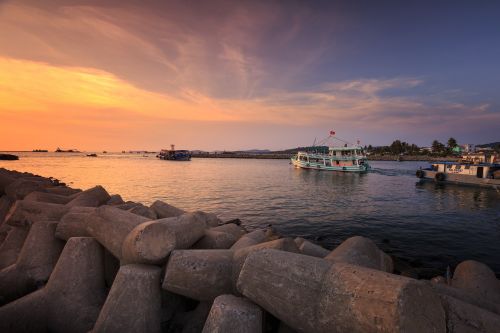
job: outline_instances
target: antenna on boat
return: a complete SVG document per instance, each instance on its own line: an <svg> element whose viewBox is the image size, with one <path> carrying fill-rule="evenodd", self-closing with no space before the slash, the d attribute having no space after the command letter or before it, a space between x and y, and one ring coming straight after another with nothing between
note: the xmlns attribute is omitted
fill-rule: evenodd
<svg viewBox="0 0 500 333"><path fill-rule="evenodd" d="M328 140L333 139L343 142L345 144L346 144L350 145L351 143L336 136L335 137L336 132L332 130L329 133L328 137L327 137L318 143L320 145L324 145L326 144Z"/></svg>

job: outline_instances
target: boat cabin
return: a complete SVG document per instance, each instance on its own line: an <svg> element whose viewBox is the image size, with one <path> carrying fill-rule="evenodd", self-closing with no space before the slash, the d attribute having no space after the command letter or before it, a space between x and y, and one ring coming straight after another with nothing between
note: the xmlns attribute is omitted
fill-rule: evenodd
<svg viewBox="0 0 500 333"><path fill-rule="evenodd" d="M365 155L361 147L356 146L352 147L349 147L330 147L327 154L318 152L310 152L302 151L297 153L297 155L292 158L292 163L296 166L304 168L308 168L326 170L355 171L365 171L369 169L369 166Z"/></svg>

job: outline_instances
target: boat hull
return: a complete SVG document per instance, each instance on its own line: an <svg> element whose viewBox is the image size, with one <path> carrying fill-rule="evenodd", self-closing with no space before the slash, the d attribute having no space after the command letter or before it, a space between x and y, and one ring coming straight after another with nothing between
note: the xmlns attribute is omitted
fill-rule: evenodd
<svg viewBox="0 0 500 333"><path fill-rule="evenodd" d="M445 184L450 183L448 184L470 185L475 186L488 187L498 189L500 189L500 179L480 178L474 176L468 175L464 175L449 173L444 173L443 179L438 181L436 176L438 173L443 174L443 173L435 171L429 170L419 170L421 173L421 177L416 176L423 181L433 181L437 183Z"/></svg>
<svg viewBox="0 0 500 333"><path fill-rule="evenodd" d="M329 171L352 172L359 172L357 173L367 172L370 168L368 164L363 165L341 166L327 166L321 163L314 163L297 160L292 157L291 162L295 167L305 169L311 169L325 171Z"/></svg>
<svg viewBox="0 0 500 333"><path fill-rule="evenodd" d="M191 157L189 156L185 156L181 157L173 157L161 158L165 160L176 161L190 161L191 159Z"/></svg>

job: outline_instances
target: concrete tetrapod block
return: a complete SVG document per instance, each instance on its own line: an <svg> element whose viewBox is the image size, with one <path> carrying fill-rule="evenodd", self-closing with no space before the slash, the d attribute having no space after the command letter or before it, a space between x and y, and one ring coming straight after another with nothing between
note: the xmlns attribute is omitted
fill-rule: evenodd
<svg viewBox="0 0 500 333"><path fill-rule="evenodd" d="M151 220L154 220L158 218L156 213L151 209L141 204L138 205L128 210L130 212L138 215L143 216Z"/></svg>
<svg viewBox="0 0 500 333"><path fill-rule="evenodd" d="M301 253L307 255L322 258L326 257L331 252L326 249L305 239L298 237L295 240L295 241Z"/></svg>
<svg viewBox="0 0 500 333"><path fill-rule="evenodd" d="M83 192L79 189L74 189L69 187L63 186L55 186L57 187L53 187L47 188L46 187L45 192L55 194L66 196L71 196L72 198L78 193Z"/></svg>
<svg viewBox="0 0 500 333"><path fill-rule="evenodd" d="M115 207L116 207L123 210L129 210L133 208L142 205L139 203L131 201L128 201L121 204L116 205Z"/></svg>
<svg viewBox="0 0 500 333"><path fill-rule="evenodd" d="M296 242L297 247L300 247L302 244L306 239L305 239L301 237L297 237L293 240Z"/></svg>
<svg viewBox="0 0 500 333"><path fill-rule="evenodd" d="M49 203L60 204L67 204L70 200L71 202L71 197L62 195L44 192L36 191L34 191L27 195L23 200L32 201L45 202Z"/></svg>
<svg viewBox="0 0 500 333"><path fill-rule="evenodd" d="M106 205L119 205L125 203L121 196L118 194L113 194L115 195L111 195L109 200L107 201Z"/></svg>
<svg viewBox="0 0 500 333"><path fill-rule="evenodd" d="M158 200L156 200L150 207L156 214L158 217L160 219L172 217L177 217L187 212L183 210L168 204L162 201Z"/></svg>
<svg viewBox="0 0 500 333"><path fill-rule="evenodd" d="M212 227L212 229L206 230L204 236L191 247L194 249L228 249L237 241L237 237L232 234L224 232L214 231Z"/></svg>
<svg viewBox="0 0 500 333"><path fill-rule="evenodd" d="M3 225L0 225L0 249L4 241L8 235L8 234L13 227L9 225L5 224L1 224Z"/></svg>
<svg viewBox="0 0 500 333"><path fill-rule="evenodd" d="M55 235L58 239L67 240L72 237L90 237L91 235L87 232L86 223L87 216L95 212L96 208L92 207L72 207L60 220L57 226Z"/></svg>
<svg viewBox="0 0 500 333"><path fill-rule="evenodd" d="M203 333L223 333L227 332L250 333L258 333L262 332L262 310L256 305L246 299L230 295L221 295L215 299L207 319L203 328Z"/></svg>
<svg viewBox="0 0 500 333"><path fill-rule="evenodd" d="M500 304L500 282L496 277L494 272L485 264L472 260L468 260L461 263L456 267L452 280L452 286L456 288L464 290L477 295L479 297L495 303Z"/></svg>
<svg viewBox="0 0 500 333"><path fill-rule="evenodd" d="M17 200L10 210L6 218L6 223L13 226L28 227L37 222L43 220L50 220L59 221L61 217L69 211L70 207L64 205L41 202L21 200Z"/></svg>
<svg viewBox="0 0 500 333"><path fill-rule="evenodd" d="M110 196L106 190L101 186L99 185L79 193L69 202L66 205L70 207L80 206L89 207L97 207L105 204L110 198Z"/></svg>
<svg viewBox="0 0 500 333"><path fill-rule="evenodd" d="M163 283L162 288L175 293L194 299L202 301L210 301L219 295L232 293L233 289L232 279L231 281L233 250L175 250L171 254L166 267L166 271Z"/></svg>
<svg viewBox="0 0 500 333"><path fill-rule="evenodd" d="M4 195L5 193L5 188L10 184L12 183L17 179L13 177L7 172L0 172L0 195ZM1 171L6 171L5 169L1 169Z"/></svg>
<svg viewBox="0 0 500 333"><path fill-rule="evenodd" d="M493 302L475 293L460 289L455 288L444 283L438 282L438 283L430 281L431 282L427 282L434 290L439 296L443 296L441 295L452 297L456 299L470 304L500 315L500 303Z"/></svg>
<svg viewBox="0 0 500 333"><path fill-rule="evenodd" d="M48 328L50 332L88 332L93 326L98 316L105 299L105 287L103 261L103 248L94 238L74 237L67 242L46 287L47 291L47 303L50 310Z"/></svg>
<svg viewBox="0 0 500 333"><path fill-rule="evenodd" d="M13 203L13 201L6 196L5 195L0 198L0 226L2 225L5 220L5 218L7 215Z"/></svg>
<svg viewBox="0 0 500 333"><path fill-rule="evenodd" d="M243 248L248 246L252 246L263 242L266 241L267 237L266 235L266 231L261 229L258 229L253 231L242 236L231 248L231 249L235 250Z"/></svg>
<svg viewBox="0 0 500 333"><path fill-rule="evenodd" d="M205 222L192 213L188 213L177 217L162 219L143 223L135 227L128 235L125 239L122 246L122 258L123 262L128 263L163 264L172 250L177 249L186 249L190 247L205 234L206 226Z"/></svg>
<svg viewBox="0 0 500 333"><path fill-rule="evenodd" d="M0 308L0 332L87 332L93 327L105 298L105 291L102 262L103 249L95 239L91 238L70 238L66 244L45 288L18 299Z"/></svg>
<svg viewBox="0 0 500 333"><path fill-rule="evenodd" d="M160 280L161 270L159 267L146 265L125 265L120 268L97 321L92 332L132 332L136 333L161 332L161 297Z"/></svg>
<svg viewBox="0 0 500 333"><path fill-rule="evenodd" d="M498 333L500 328L500 316L498 315L470 304L466 303L452 297L441 295L442 302L446 312L447 316L446 315L447 332L452 333Z"/></svg>
<svg viewBox="0 0 500 333"><path fill-rule="evenodd" d="M9 232L0 247L0 270L15 263L22 248L25 240L28 234L29 230L28 228L18 227L14 227L9 230Z"/></svg>
<svg viewBox="0 0 500 333"><path fill-rule="evenodd" d="M241 271L237 285L239 292L299 332L404 332L408 333L419 332L445 332L445 314L439 298L430 287L415 280L375 270L343 263L332 263L323 259L271 249L252 252L247 258Z"/></svg>
<svg viewBox="0 0 500 333"><path fill-rule="evenodd" d="M122 259L122 246L123 242L129 233L137 226L142 223L149 221L147 218L110 206L100 206L92 213L87 215L85 222L87 232L96 239L118 259Z"/></svg>
<svg viewBox="0 0 500 333"><path fill-rule="evenodd" d="M260 250L267 249L272 249L296 253L300 253L300 252L296 244L292 238L284 238L262 243L255 245L242 248L238 250L234 251L233 258L232 280L233 284L233 293L239 294L236 287L239 276L244 263L246 259L249 254Z"/></svg>
<svg viewBox="0 0 500 333"><path fill-rule="evenodd" d="M44 191L44 187L45 188L50 186L50 181L48 182L39 181L27 180L23 178L19 178L5 187L5 193L10 199L15 200L21 200L30 193L36 191Z"/></svg>
<svg viewBox="0 0 500 333"><path fill-rule="evenodd" d="M392 273L393 269L393 263L392 258L379 249L371 239L359 236L355 236L346 240L324 258L332 262L338 262L347 263L364 267L375 269Z"/></svg>
<svg viewBox="0 0 500 333"><path fill-rule="evenodd" d="M46 300L46 291L42 289L27 295L15 301L1 307L0 308L0 332L32 333L35 332L47 332L49 311Z"/></svg>
<svg viewBox="0 0 500 333"><path fill-rule="evenodd" d="M224 232L229 233L233 235L238 239L242 236L246 234L246 232L242 227L235 224L229 223L228 224L224 224L213 228L211 230L220 232Z"/></svg>
<svg viewBox="0 0 500 333"><path fill-rule="evenodd" d="M216 215L217 214L202 212L204 211L196 211L192 213L198 219L202 220L206 223L207 227L212 228L216 227L223 223Z"/></svg>
<svg viewBox="0 0 500 333"><path fill-rule="evenodd" d="M41 221L32 226L22 248L16 263L0 271L0 304L9 302L26 294L33 291L46 284L64 246L64 242L55 238L54 234L57 223L50 221Z"/></svg>

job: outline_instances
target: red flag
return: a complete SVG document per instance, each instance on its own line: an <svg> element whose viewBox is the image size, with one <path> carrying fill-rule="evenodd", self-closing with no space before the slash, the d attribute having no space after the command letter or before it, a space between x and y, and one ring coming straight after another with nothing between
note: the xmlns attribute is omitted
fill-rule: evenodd
<svg viewBox="0 0 500 333"><path fill-rule="evenodd" d="M330 131L330 136L334 136L335 135L335 131Z"/></svg>

